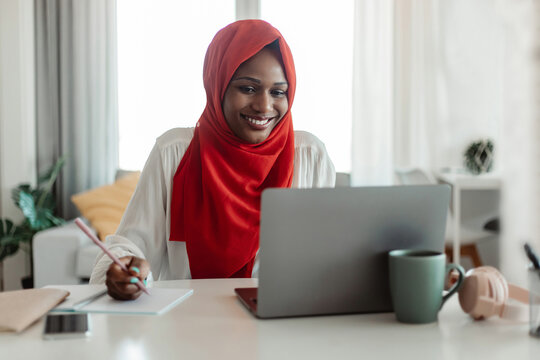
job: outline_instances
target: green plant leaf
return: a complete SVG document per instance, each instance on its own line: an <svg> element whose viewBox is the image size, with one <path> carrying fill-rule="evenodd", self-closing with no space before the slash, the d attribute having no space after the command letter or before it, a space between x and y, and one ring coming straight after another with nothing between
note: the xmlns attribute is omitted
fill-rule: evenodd
<svg viewBox="0 0 540 360"><path fill-rule="evenodd" d="M5 235L0 238L0 246L4 247L5 246L14 245L18 244L23 241L25 240L20 237L20 234L7 234L9 235Z"/></svg>
<svg viewBox="0 0 540 360"><path fill-rule="evenodd" d="M38 183L39 183L38 187L43 189L44 192L37 198L37 207L42 207L44 204L48 196L50 195L52 187L57 178L58 175L68 156L64 155L58 159L56 163L52 166L47 182L42 188L38 178Z"/></svg>
<svg viewBox="0 0 540 360"><path fill-rule="evenodd" d="M38 217L34 199L30 193L20 191L19 196L19 200L18 205L21 210L29 223L31 228L37 228L37 219Z"/></svg>
<svg viewBox="0 0 540 360"><path fill-rule="evenodd" d="M51 211L51 215L48 216L48 219L51 220L49 221L55 225L53 226L57 226L65 224L65 220L62 218L57 217L52 214L52 212Z"/></svg>
<svg viewBox="0 0 540 360"><path fill-rule="evenodd" d="M18 250L19 249L19 245L17 244L14 245L0 246L0 262L1 262L6 258L10 256L15 254Z"/></svg>
<svg viewBox="0 0 540 360"><path fill-rule="evenodd" d="M53 210L56 209L56 203L53 196L51 192L50 192L45 195L43 203L41 205L42 209L43 208L51 209L51 211L55 211ZM37 201L41 195L36 195L38 196L34 196L35 201L37 202Z"/></svg>
<svg viewBox="0 0 540 360"><path fill-rule="evenodd" d="M8 219L5 219L5 223L6 225L5 229L5 233L2 234L7 234L11 233L14 228L14 226L13 222Z"/></svg>
<svg viewBox="0 0 540 360"><path fill-rule="evenodd" d="M58 159L55 164L54 164L50 167L44 172L39 175L38 180L38 187L42 187L40 186L44 184L52 181L53 184L59 172L62 167L65 163L67 159L67 155L65 155L58 158Z"/></svg>
<svg viewBox="0 0 540 360"><path fill-rule="evenodd" d="M35 226L33 226L33 230L40 231L54 226L54 224L51 220L52 217L54 217L53 210L46 208L38 208L37 211Z"/></svg>
<svg viewBox="0 0 540 360"><path fill-rule="evenodd" d="M52 227L64 224L64 220L54 215L56 206L54 198L51 192L52 187L60 171L66 160L66 156L61 156L56 163L37 179L38 185L34 188L29 184L24 183L19 185L11 192L12 198L16 205L22 212L26 218L21 224L16 225L11 221L7 219L0 219L0 262L6 257L14 254L20 249L31 251L32 247L32 239L36 232Z"/></svg>
<svg viewBox="0 0 540 360"><path fill-rule="evenodd" d="M27 227L26 222L21 225L17 227L17 235L21 243L31 243L31 241L33 237L37 231L33 230L28 225Z"/></svg>
<svg viewBox="0 0 540 360"><path fill-rule="evenodd" d="M11 195L12 199L17 206L20 200L20 193L22 192L31 193L32 190L29 184L21 184L11 191Z"/></svg>
<svg viewBox="0 0 540 360"><path fill-rule="evenodd" d="M12 221L5 219L4 220L0 219L0 262L5 258L14 254L18 251L20 244L27 241L28 235L24 233L23 228L18 226L14 226Z"/></svg>

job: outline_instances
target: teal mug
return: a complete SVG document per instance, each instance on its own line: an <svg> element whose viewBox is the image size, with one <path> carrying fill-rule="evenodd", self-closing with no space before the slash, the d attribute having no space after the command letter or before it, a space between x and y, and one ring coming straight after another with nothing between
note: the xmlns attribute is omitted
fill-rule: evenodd
<svg viewBox="0 0 540 360"><path fill-rule="evenodd" d="M440 252L425 250L394 250L389 252L389 281L393 307L398 321L406 323L429 323L437 321L438 312L448 298L458 291L464 280L464 271L462 267L456 264L446 264L446 255ZM444 284L451 270L456 270L459 274L459 280L448 290L447 294L443 295Z"/></svg>

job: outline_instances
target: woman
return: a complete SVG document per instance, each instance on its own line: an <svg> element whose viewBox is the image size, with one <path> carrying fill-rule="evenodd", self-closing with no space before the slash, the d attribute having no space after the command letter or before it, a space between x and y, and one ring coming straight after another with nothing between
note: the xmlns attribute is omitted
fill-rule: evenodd
<svg viewBox="0 0 540 360"><path fill-rule="evenodd" d="M119 299L135 299L142 293L133 283L146 278L150 272L159 280L193 278L250 277L257 273L256 259L259 235L260 197L262 191L269 187L332 187L335 181L335 170L322 143L310 133L293 131L290 108L294 98L296 79L291 52L280 33L268 23L260 20L243 20L234 23L219 31L208 48L204 64L203 77L207 98L205 110L194 129L173 129L158 138L146 164L136 189L116 234L107 238L107 245L130 269L130 274L125 273L105 256L99 256L91 278L91 283L106 282L110 296Z"/></svg>

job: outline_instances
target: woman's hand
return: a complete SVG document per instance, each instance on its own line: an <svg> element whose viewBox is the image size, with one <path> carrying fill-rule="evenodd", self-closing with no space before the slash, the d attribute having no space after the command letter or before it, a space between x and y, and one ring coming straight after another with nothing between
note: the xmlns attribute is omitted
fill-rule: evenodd
<svg viewBox="0 0 540 360"><path fill-rule="evenodd" d="M119 261L123 263L128 268L129 272L123 271L120 266L114 263L111 264L106 274L106 285L108 290L108 294L115 299L120 300L133 300L139 297L142 292L136 284L139 279L143 281L148 276L150 269L149 263L144 259L132 256L127 256L119 259Z"/></svg>

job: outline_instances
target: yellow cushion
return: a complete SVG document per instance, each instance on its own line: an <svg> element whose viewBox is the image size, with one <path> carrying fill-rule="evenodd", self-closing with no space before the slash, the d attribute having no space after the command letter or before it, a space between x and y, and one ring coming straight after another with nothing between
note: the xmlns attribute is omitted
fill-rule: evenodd
<svg viewBox="0 0 540 360"><path fill-rule="evenodd" d="M141 172L133 172L119 179L111 185L107 185L76 194L71 197L72 202L76 205L82 216L89 220L93 228L96 229L99 238L104 241L106 236L115 233L136 186Z"/></svg>

